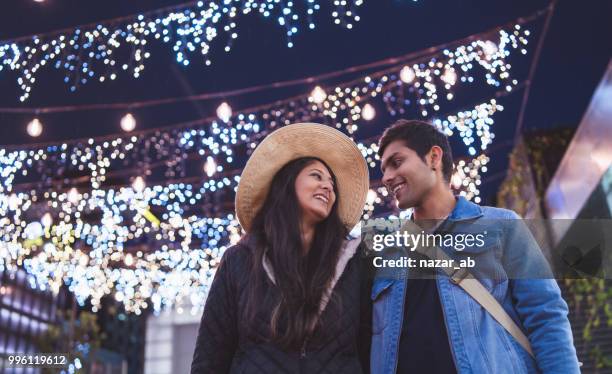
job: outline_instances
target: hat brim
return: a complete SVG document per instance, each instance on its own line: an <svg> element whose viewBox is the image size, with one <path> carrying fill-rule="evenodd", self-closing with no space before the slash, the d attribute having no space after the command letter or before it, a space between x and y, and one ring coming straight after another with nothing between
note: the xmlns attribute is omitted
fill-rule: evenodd
<svg viewBox="0 0 612 374"><path fill-rule="evenodd" d="M366 162L355 143L348 137L341 132L331 127L314 123L301 123L285 126L275 131L266 137L254 151L247 162L240 178L235 201L236 214L240 224L247 233L251 228L253 219L261 208L267 196L273 178L284 165L293 160L304 157L315 157L324 161L335 174L338 192L338 209L339 217L349 230L358 223L363 211L369 186L369 176Z"/></svg>

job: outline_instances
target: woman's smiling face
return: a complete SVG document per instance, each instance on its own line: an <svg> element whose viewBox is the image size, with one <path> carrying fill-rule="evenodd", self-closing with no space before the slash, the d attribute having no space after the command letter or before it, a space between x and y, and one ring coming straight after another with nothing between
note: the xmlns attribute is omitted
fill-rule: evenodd
<svg viewBox="0 0 612 374"><path fill-rule="evenodd" d="M308 222L315 224L322 221L328 217L336 200L336 194L334 188L335 182L328 168L321 162L315 160L308 164L301 170L296 179L295 186L296 195L302 214L302 222Z"/></svg>

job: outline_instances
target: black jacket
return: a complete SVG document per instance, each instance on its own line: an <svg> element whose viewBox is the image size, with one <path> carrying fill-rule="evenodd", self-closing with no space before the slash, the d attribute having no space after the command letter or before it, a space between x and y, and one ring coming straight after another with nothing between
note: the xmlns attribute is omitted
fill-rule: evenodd
<svg viewBox="0 0 612 374"><path fill-rule="evenodd" d="M369 355L371 335L371 304L370 299L371 279L365 257L361 253L361 246L356 249L354 243L343 246L343 253L336 267L337 281L331 290L332 298L340 299L341 309L325 306L313 335L301 353L299 349L293 352L282 349L273 343L260 340L240 324L246 319L243 314L246 300L245 287L248 282L253 250L245 239L225 251L210 288L199 330L191 370L191 374L228 373L277 373L356 374L369 372ZM265 335L269 328L270 313L261 316L261 336ZM262 264L268 275L265 280L268 287L274 288L273 271ZM352 245L352 254L345 249ZM335 309L343 312L333 314Z"/></svg>

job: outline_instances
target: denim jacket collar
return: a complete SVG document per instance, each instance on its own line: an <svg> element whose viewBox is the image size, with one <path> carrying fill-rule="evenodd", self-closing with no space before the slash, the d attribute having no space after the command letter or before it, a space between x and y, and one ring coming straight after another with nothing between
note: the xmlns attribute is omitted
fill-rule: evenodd
<svg viewBox="0 0 612 374"><path fill-rule="evenodd" d="M474 203L467 200L464 196L457 195L455 196L456 204L454 208L447 218L447 220L452 221L459 221L477 218L483 216L483 212L481 207ZM409 218L409 219L413 219L413 212Z"/></svg>
<svg viewBox="0 0 612 374"><path fill-rule="evenodd" d="M448 220L453 221L459 221L477 218L483 216L483 212L481 207L474 203L469 201L463 196L456 196L456 204L453 210L449 216L448 215Z"/></svg>

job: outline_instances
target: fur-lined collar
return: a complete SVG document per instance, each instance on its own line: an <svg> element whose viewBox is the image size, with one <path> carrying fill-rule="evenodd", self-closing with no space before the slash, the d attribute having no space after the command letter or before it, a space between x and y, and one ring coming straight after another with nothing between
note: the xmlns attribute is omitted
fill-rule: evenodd
<svg viewBox="0 0 612 374"><path fill-rule="evenodd" d="M323 294L319 307L319 315L323 312L329 301L332 291L343 273L350 259L354 256L361 241L360 236L358 238L347 240L343 243L337 263L336 262L335 272L329 286ZM269 279L276 285L275 278L271 263L266 255L264 254L262 262L263 267Z"/></svg>

